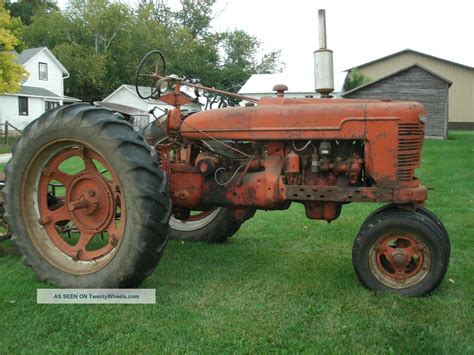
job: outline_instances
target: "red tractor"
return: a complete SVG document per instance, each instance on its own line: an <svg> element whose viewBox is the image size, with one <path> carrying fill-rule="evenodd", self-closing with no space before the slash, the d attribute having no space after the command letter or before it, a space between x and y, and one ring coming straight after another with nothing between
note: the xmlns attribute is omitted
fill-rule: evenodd
<svg viewBox="0 0 474 355"><path fill-rule="evenodd" d="M424 107L417 102L393 102L369 100L307 99L285 99L282 86L275 97L266 97L259 100L205 87L197 83L164 73L164 60L160 52L154 51L146 55L139 68L136 78L149 80L145 93L139 84L136 91L144 98L154 97L175 107L145 129L145 141L123 117L103 108L84 103L57 108L44 114L26 128L6 169L6 218L26 264L30 265L41 278L61 287L136 287L157 265L169 236L176 239L221 242L232 236L244 222L253 216L256 210L286 210L294 202L303 204L308 218L331 221L338 217L344 204L355 202L383 202L388 204L374 211L362 225L353 245L353 266L361 283L372 290L415 296L427 295L440 284L448 268L450 249L448 235L441 221L424 206L428 191L413 174L420 163L426 114ZM246 106L223 107L197 112L182 110L192 99L181 91L184 86L209 93L212 101L219 95L249 102Z"/></svg>

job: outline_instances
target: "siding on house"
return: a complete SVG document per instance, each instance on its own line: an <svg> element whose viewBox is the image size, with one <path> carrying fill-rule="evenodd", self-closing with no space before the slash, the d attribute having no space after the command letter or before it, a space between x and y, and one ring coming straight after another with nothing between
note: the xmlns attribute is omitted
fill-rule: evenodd
<svg viewBox="0 0 474 355"><path fill-rule="evenodd" d="M46 47L25 49L22 53L16 55L16 62L24 66L29 74L29 78L22 84L19 92L15 93L4 93L0 95L0 125L8 121L19 129L23 129L30 122L37 118L47 110L58 105L80 101L79 99L64 96L64 85L63 80L69 76L68 71L63 66ZM19 108L19 104L20 97L26 97L28 101L28 115L20 115ZM47 65L47 80L40 79L39 74L39 63L43 63Z"/></svg>
<svg viewBox="0 0 474 355"><path fill-rule="evenodd" d="M426 126L426 136L447 138L448 126L448 111L449 107L448 100L451 82L433 73L418 65L414 65L391 75L350 91L344 94L344 98L383 99L417 101L423 103L428 112Z"/></svg>
<svg viewBox="0 0 474 355"><path fill-rule="evenodd" d="M120 104L133 107L145 111L149 111L148 105L146 101L141 99L135 94L124 88L116 91L111 95L103 100L106 102L108 102Z"/></svg>
<svg viewBox="0 0 474 355"><path fill-rule="evenodd" d="M37 87L46 89L54 93L59 96L63 96L64 91L63 84L63 73L56 63L45 51L42 51L36 55L33 60L31 60L24 65L29 74L29 78L21 85L31 87ZM48 70L48 80L39 80L39 64L37 64L41 62L47 64Z"/></svg>
<svg viewBox="0 0 474 355"><path fill-rule="evenodd" d="M29 123L34 119L40 116L45 111L44 104L44 100L40 98L36 98L28 97L28 115L19 115L19 96L0 96L0 123L4 123L7 121L19 129L23 129Z"/></svg>
<svg viewBox="0 0 474 355"><path fill-rule="evenodd" d="M408 49L383 58L356 67L360 72L370 77L371 79L376 80L389 74L412 65L416 63L430 70L447 79L453 83L449 91L449 106L448 111L449 123L457 124L470 123L474 126L474 68L431 56Z"/></svg>
<svg viewBox="0 0 474 355"><path fill-rule="evenodd" d="M108 103L113 103L132 107L143 111L148 112L156 106L163 111L162 112L158 111L154 115L161 115L164 110L169 109L173 109L173 107L161 101L152 99L144 100L137 95L135 86L123 84L102 101ZM182 109L185 110L187 109L191 111L202 111L202 105L198 103L191 103L189 104L183 105ZM150 113L146 118L142 116L138 117L135 117L136 121L140 120L138 126L142 126L155 118Z"/></svg>
<svg viewBox="0 0 474 355"><path fill-rule="evenodd" d="M307 97L318 98L321 96L314 90L314 76L298 76L290 75L287 73L274 73L272 74L252 74L239 91L239 94L247 96L255 99L259 99L263 97L273 97L277 94L272 88L277 84L283 84L287 85L288 89L285 93L285 97L292 98L303 98Z"/></svg>

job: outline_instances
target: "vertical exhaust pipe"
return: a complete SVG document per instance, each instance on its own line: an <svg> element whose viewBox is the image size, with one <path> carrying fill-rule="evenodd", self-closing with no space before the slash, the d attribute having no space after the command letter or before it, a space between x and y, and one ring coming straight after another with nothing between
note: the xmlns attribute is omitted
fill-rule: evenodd
<svg viewBox="0 0 474 355"><path fill-rule="evenodd" d="M327 49L326 26L325 10L321 9L319 11L318 9L318 14L319 34L319 43L320 49Z"/></svg>
<svg viewBox="0 0 474 355"><path fill-rule="evenodd" d="M334 81L333 58L333 52L327 48L326 25L325 10L323 9L318 10L319 34L319 44L320 48L314 52L314 62L315 84L315 91L319 93L322 98L329 98L331 93L334 91Z"/></svg>

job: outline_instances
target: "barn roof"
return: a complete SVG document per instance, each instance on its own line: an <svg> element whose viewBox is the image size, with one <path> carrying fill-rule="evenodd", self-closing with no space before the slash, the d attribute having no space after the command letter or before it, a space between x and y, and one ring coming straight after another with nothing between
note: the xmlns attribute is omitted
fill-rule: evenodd
<svg viewBox="0 0 474 355"><path fill-rule="evenodd" d="M408 49L405 49L377 59L360 65L354 67L346 70L346 71L350 71L352 69L358 69L377 63L396 56L406 53L411 53L426 57L432 59L440 61L467 69L474 70L474 67L473 67L455 62L434 56L407 48Z"/></svg>
<svg viewBox="0 0 474 355"><path fill-rule="evenodd" d="M450 86L452 85L452 81L449 80L430 70L426 68L419 64L415 63L415 64L409 66L401 69L382 77L378 79L357 87L351 90L346 92L341 95L343 97L347 95L351 94L362 89L370 86L380 82L388 78L392 77L401 73L409 70L415 67L417 67L437 78L445 82Z"/></svg>

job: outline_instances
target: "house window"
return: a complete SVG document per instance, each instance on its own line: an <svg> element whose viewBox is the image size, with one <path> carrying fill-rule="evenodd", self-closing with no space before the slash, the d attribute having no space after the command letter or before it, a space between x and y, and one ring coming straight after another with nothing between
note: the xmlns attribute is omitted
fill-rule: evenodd
<svg viewBox="0 0 474 355"><path fill-rule="evenodd" d="M59 106L59 102L49 101L45 101L45 111L48 111L54 108Z"/></svg>
<svg viewBox="0 0 474 355"><path fill-rule="evenodd" d="M26 97L18 97L19 103L19 115L23 116L27 116L29 115L28 110L28 98Z"/></svg>
<svg viewBox="0 0 474 355"><path fill-rule="evenodd" d="M42 80L48 80L48 67L47 63L41 63L40 61L39 66L39 79Z"/></svg>

